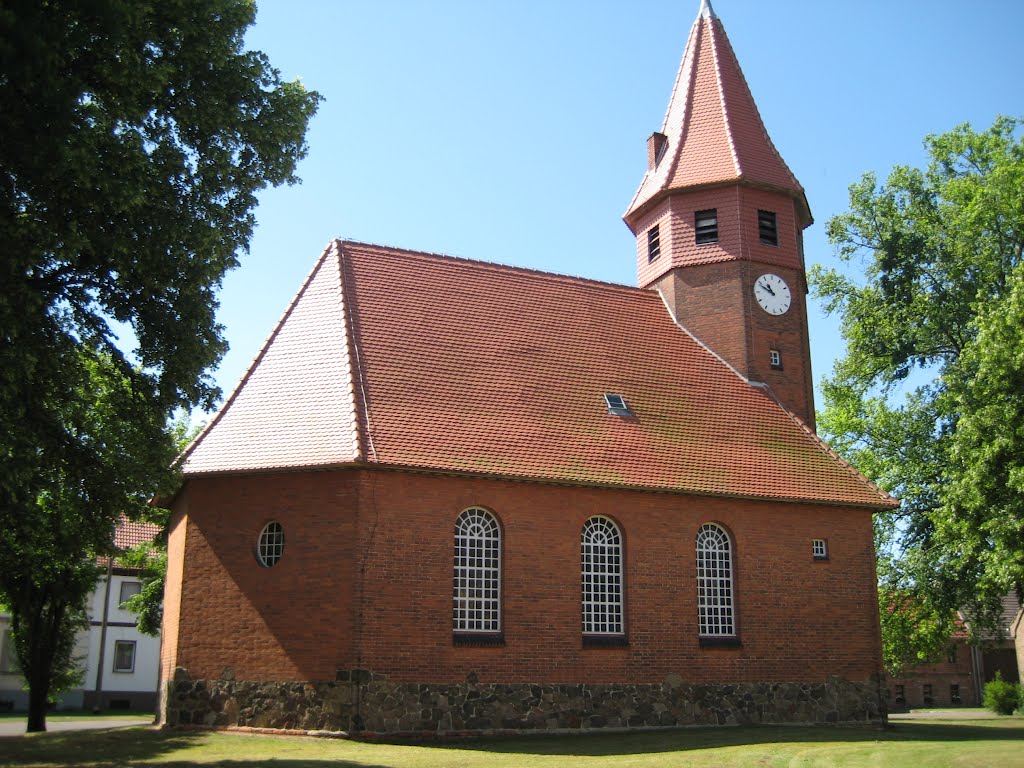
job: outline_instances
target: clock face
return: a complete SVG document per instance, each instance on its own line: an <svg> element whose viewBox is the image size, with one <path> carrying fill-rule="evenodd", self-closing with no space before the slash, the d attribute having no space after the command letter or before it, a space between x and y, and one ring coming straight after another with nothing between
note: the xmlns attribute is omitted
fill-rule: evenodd
<svg viewBox="0 0 1024 768"><path fill-rule="evenodd" d="M754 295L762 309L772 315L781 315L787 312L790 307L792 299L790 288L780 276L770 273L766 273L757 278L754 285Z"/></svg>

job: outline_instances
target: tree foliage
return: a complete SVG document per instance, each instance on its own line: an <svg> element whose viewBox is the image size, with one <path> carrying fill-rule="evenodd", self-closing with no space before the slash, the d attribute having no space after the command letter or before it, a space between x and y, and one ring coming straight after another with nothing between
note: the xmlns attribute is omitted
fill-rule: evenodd
<svg viewBox="0 0 1024 768"><path fill-rule="evenodd" d="M252 237L257 192L266 186L295 182L295 166L305 153L304 132L320 98L296 82L283 82L263 54L244 50L243 37L255 14L254 3L241 0L17 0L0 6L0 284L0 584L0 599L11 605L20 661L30 685L30 730L45 728L45 700L64 657L62 648L95 581L95 557L111 553L113 525L121 515L138 516L146 500L172 480L173 437L165 425L176 410L211 406L219 394L209 373L227 346L215 317L218 287Z"/></svg>
<svg viewBox="0 0 1024 768"><path fill-rule="evenodd" d="M857 467L903 501L899 509L876 519L883 625L887 647L902 649L885 660L890 667L932 656L945 641L942 631L923 631L908 648L903 621L885 622L893 595L912 601L921 626L949 628L956 609L967 608L975 629L990 625L999 597L1024 586L1024 359L1024 149L1017 120L999 117L989 130L978 133L966 125L924 141L930 158L926 168L896 167L882 185L870 172L850 188L850 210L829 221L828 232L846 269L812 268L812 287L828 311L840 313L847 351L823 386L824 406L818 422L822 433Z"/></svg>

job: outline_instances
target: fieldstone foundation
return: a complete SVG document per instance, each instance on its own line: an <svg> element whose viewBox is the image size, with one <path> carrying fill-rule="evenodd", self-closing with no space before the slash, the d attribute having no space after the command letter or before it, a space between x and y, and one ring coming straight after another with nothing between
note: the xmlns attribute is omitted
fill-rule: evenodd
<svg viewBox="0 0 1024 768"><path fill-rule="evenodd" d="M344 731L353 735L396 734L440 735L474 733L639 728L770 723L868 723L885 721L885 708L877 682L853 683L835 677L821 683L689 684L673 673L660 684L510 684L480 683L473 673L462 684L390 683L385 676L362 670L340 671L335 681L270 683L234 681L230 672L218 680L192 680L181 667L165 685L162 720L166 726L244 727L314 731Z"/></svg>

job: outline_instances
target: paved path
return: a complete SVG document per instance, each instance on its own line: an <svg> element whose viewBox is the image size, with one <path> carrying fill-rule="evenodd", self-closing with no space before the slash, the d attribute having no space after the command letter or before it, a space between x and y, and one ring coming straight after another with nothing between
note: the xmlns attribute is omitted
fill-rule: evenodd
<svg viewBox="0 0 1024 768"><path fill-rule="evenodd" d="M889 713L889 720L937 719L984 719L998 717L989 710L981 708L966 708L962 709L951 708L947 709L924 709L901 713Z"/></svg>
<svg viewBox="0 0 1024 768"><path fill-rule="evenodd" d="M95 720L84 718L78 718L56 721L52 720L47 722L47 732L104 729L154 724L152 716L147 717L133 718L99 719ZM13 736L25 734L26 730L26 722L24 718L12 719L6 719L0 720L0 736Z"/></svg>

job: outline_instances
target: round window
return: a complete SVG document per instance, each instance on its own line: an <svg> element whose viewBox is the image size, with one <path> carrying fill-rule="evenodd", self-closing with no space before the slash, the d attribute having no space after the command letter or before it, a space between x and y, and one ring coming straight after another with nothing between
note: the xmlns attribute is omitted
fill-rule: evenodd
<svg viewBox="0 0 1024 768"><path fill-rule="evenodd" d="M261 565L269 568L275 565L282 557L284 548L284 535L282 525L275 521L267 524L260 534L257 551L257 556Z"/></svg>

